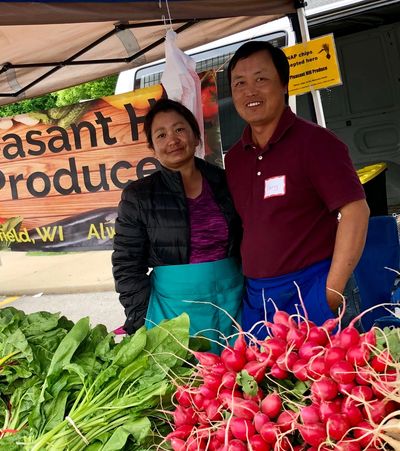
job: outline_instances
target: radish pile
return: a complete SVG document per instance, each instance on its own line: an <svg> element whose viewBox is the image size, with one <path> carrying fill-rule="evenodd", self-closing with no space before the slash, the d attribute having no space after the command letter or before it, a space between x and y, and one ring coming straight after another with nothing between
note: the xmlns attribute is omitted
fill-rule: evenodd
<svg viewBox="0 0 400 451"><path fill-rule="evenodd" d="M396 423L400 433L400 399L399 330L375 329L361 335L354 326L356 319L343 330L338 329L339 319L328 320L320 328L306 319L296 320L283 311L276 311L272 323L266 323L271 335L262 342L240 332L234 344L225 348L219 356L204 352L193 352L199 363L193 376L185 385L178 386L174 399L176 407L172 413L173 430L165 439L174 451L208 450L213 451L234 451L303 450L372 451L380 449L400 449L400 442L387 435L385 427L388 421Z"/></svg>

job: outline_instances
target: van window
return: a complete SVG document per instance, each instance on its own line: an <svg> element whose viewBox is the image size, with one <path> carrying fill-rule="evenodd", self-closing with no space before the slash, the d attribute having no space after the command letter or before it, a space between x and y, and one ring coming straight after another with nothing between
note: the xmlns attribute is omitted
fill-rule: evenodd
<svg viewBox="0 0 400 451"><path fill-rule="evenodd" d="M196 62L196 71L199 73L212 69L217 71L216 81L217 85L221 139L223 150L225 153L240 137L245 125L244 121L237 114L230 97L230 90L225 70L230 60L234 53L246 40L242 40L234 43L190 55ZM136 71L134 83L134 89L144 88L152 85L160 83L162 74L164 67L164 63L160 63L152 66L145 67ZM283 30L272 33L262 35L254 38L254 40L262 40L271 42L275 46L283 47L288 45L288 36L287 31Z"/></svg>

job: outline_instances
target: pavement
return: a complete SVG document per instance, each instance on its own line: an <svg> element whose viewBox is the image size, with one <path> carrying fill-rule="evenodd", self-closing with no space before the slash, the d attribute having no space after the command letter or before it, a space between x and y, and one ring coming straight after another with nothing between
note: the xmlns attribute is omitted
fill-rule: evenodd
<svg viewBox="0 0 400 451"><path fill-rule="evenodd" d="M0 296L14 296L42 294L65 294L114 291L114 284L111 263L111 251L97 251L66 253L30 253L10 251L1 251L0 256Z"/></svg>

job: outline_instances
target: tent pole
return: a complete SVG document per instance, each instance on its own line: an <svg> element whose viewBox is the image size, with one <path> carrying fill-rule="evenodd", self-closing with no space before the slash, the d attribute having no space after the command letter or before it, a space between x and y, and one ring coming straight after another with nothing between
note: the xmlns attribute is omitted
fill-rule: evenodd
<svg viewBox="0 0 400 451"><path fill-rule="evenodd" d="M306 42L310 40L309 30L305 13L305 4L303 0L297 1L297 15L301 33L302 42ZM317 122L321 127L326 127L325 117L324 115L320 92L312 89L311 92L315 110Z"/></svg>

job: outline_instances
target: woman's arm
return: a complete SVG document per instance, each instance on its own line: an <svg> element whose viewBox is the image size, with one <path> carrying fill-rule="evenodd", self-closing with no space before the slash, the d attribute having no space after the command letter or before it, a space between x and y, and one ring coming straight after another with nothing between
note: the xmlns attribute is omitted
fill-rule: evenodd
<svg viewBox="0 0 400 451"><path fill-rule="evenodd" d="M116 233L114 237L114 251L112 255L113 273L115 281L116 291L120 294L119 299L125 310L126 318L124 328L129 334L133 333L144 324L146 314L150 295L150 279L147 273L149 268L147 263L149 242L146 229L144 225L139 218L139 210L137 201L135 198L127 200L124 192L118 208L118 216L116 222Z"/></svg>

